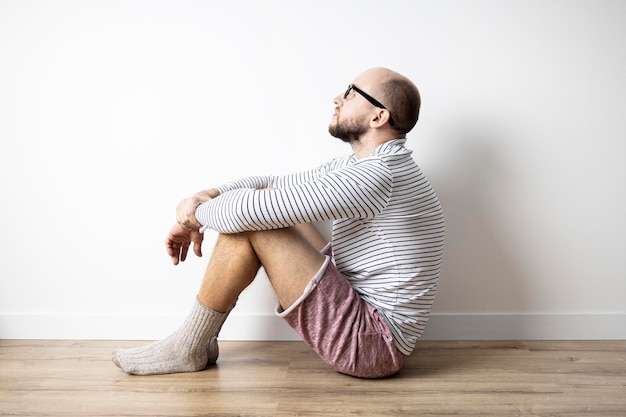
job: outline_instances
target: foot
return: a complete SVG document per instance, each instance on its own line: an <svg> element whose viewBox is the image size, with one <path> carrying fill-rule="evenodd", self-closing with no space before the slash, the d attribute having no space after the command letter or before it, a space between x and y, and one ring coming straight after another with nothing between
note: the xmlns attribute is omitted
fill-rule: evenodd
<svg viewBox="0 0 626 417"><path fill-rule="evenodd" d="M217 335L228 313L220 313L208 308L197 301L191 313L181 327L165 339L151 343L145 346L128 349L120 349L113 352L113 363L125 372L137 375L150 375L200 371L206 368L210 359L215 362L219 353L217 346Z"/></svg>
<svg viewBox="0 0 626 417"><path fill-rule="evenodd" d="M137 375L150 375L189 372L195 372L205 369L207 365L207 348L200 349L191 347L177 341L176 333L171 336L161 341L154 342L145 346L128 349L121 349L114 351L112 359L114 364L127 373Z"/></svg>

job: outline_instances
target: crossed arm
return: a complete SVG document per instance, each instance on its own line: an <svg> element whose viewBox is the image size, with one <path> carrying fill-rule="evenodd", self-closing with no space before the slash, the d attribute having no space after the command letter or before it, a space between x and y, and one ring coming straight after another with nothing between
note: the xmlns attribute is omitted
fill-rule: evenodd
<svg viewBox="0 0 626 417"><path fill-rule="evenodd" d="M166 238L166 249L175 265L185 260L191 243L196 256L201 256L202 231L208 227L221 233L233 233L284 228L310 223L345 218L361 219L372 218L381 212L389 201L392 188L392 176L387 166L374 157L353 166L337 167L329 165L325 168L279 178L283 183L277 184L274 177L250 177L219 188L215 188L199 192L179 202L176 212L177 221Z"/></svg>
<svg viewBox="0 0 626 417"><path fill-rule="evenodd" d="M204 236L199 230L202 225L198 221L195 215L196 208L201 204L219 196L221 191L213 187L212 189L204 190L180 201L176 209L176 222L166 237L166 251L171 258L174 265L186 260L190 246L193 244L193 250L196 256L201 257L202 253L201 248Z"/></svg>

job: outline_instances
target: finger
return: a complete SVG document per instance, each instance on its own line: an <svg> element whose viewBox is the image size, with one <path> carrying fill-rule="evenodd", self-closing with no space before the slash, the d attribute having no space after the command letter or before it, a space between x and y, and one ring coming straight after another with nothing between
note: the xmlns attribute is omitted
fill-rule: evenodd
<svg viewBox="0 0 626 417"><path fill-rule="evenodd" d="M195 233L192 237L194 246L194 252L196 256L201 257L202 257L202 244L204 235L201 233Z"/></svg>
<svg viewBox="0 0 626 417"><path fill-rule="evenodd" d="M179 259L180 249L178 245L171 237L171 235L168 235L165 242L167 255L169 255L174 265L176 265L179 263Z"/></svg>
<svg viewBox="0 0 626 417"><path fill-rule="evenodd" d="M172 257L175 255L174 247L174 243L168 236L165 241L166 250L168 255Z"/></svg>
<svg viewBox="0 0 626 417"><path fill-rule="evenodd" d="M174 265L178 265L180 256L179 257L179 252L177 249L171 248L167 250Z"/></svg>
<svg viewBox="0 0 626 417"><path fill-rule="evenodd" d="M187 256L190 243L189 242L185 242L181 245L180 252L180 261L183 262L185 261Z"/></svg>
<svg viewBox="0 0 626 417"><path fill-rule="evenodd" d="M178 265L179 261L179 255L178 251L173 248L169 248L171 249L168 249L168 254L169 254L173 264L176 265Z"/></svg>

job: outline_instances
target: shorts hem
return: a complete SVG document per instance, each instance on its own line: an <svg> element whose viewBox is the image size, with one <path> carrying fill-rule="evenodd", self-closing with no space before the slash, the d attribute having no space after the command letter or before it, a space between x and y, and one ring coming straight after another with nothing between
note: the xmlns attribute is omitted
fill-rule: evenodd
<svg viewBox="0 0 626 417"><path fill-rule="evenodd" d="M322 265L315 275L313 276L305 288L302 294L292 305L285 309L278 302L275 307L275 311L276 315L284 319L287 316L293 311L299 307L306 298L314 291L322 277L323 277L330 262L330 256L325 256L325 259Z"/></svg>

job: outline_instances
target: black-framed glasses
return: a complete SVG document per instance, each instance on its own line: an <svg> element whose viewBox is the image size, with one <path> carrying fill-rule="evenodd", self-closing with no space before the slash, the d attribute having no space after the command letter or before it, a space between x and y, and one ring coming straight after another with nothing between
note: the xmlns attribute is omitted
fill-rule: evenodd
<svg viewBox="0 0 626 417"><path fill-rule="evenodd" d="M352 90L356 91L358 93L374 106L379 108L388 110L384 105L374 98L359 88L352 84L350 84L345 92L343 96L344 100L346 99ZM392 117L389 112L389 125L394 126L394 122Z"/></svg>

